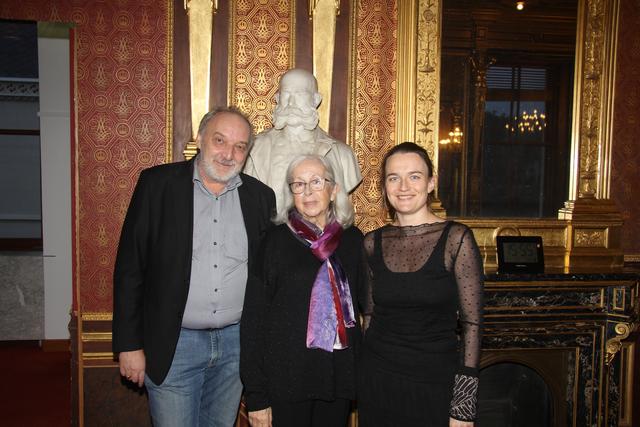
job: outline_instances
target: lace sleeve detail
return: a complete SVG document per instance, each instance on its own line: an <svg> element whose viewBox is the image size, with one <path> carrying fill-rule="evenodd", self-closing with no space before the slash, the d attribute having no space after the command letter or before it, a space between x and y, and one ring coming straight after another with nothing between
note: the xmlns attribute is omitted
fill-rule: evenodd
<svg viewBox="0 0 640 427"><path fill-rule="evenodd" d="M461 374L456 374L454 383L453 396L450 407L450 416L455 419L462 421L472 421L476 419L477 404L478 378L479 377Z"/></svg>

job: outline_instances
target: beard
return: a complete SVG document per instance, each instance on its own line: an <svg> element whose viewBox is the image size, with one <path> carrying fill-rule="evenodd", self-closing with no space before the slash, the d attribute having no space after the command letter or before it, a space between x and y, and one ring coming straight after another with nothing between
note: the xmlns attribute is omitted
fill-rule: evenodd
<svg viewBox="0 0 640 427"><path fill-rule="evenodd" d="M240 173L242 166L238 164L233 160L228 160L221 158L212 159L204 155L203 154L199 160L199 164L202 168L202 170L209 179L215 182L222 183L226 183ZM215 163L219 163L226 166L233 166L232 169L225 173L218 172Z"/></svg>
<svg viewBox="0 0 640 427"><path fill-rule="evenodd" d="M300 108L287 106L285 107L276 106L273 113L273 128L280 130L287 126L301 126L306 130L312 130L317 127L319 120L319 113L315 108L309 107Z"/></svg>

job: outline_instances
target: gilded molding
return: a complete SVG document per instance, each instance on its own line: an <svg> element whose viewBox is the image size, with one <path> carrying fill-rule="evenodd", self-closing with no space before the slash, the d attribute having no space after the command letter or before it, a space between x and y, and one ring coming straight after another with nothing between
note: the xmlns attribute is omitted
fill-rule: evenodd
<svg viewBox="0 0 640 427"><path fill-rule="evenodd" d="M191 138L183 152L185 158L192 158L196 151L196 136L200 120L208 111L210 107L210 80L211 58L211 48L213 41L213 16L216 10L212 0L185 0L185 8L188 14L190 66L191 102L191 110L192 132Z"/></svg>
<svg viewBox="0 0 640 427"><path fill-rule="evenodd" d="M625 322L617 323L614 329L616 334L617 335L607 340L606 344L606 348L605 363L608 366L612 361L615 356L620 350L622 346L621 340L622 341L627 338L634 328L634 325Z"/></svg>
<svg viewBox="0 0 640 427"><path fill-rule="evenodd" d="M112 352L83 352L82 355L82 359L85 361L98 361L100 360L113 361L114 355Z"/></svg>
<svg viewBox="0 0 640 427"><path fill-rule="evenodd" d="M539 219L535 220L511 218L507 219L473 219L461 218L458 220L472 228L474 235L479 245L484 246L495 246L496 236L501 235L542 235L545 247L554 246L564 247L566 244L567 222L559 220Z"/></svg>
<svg viewBox="0 0 640 427"><path fill-rule="evenodd" d="M427 0L420 0L418 6L417 70L416 91L416 110L415 114L416 128L415 141L426 149L434 164L436 171L438 163L438 136L440 97L440 73L441 63L440 59L441 45L441 1Z"/></svg>
<svg viewBox="0 0 640 427"><path fill-rule="evenodd" d="M640 254L625 254L624 257L624 262L627 263L640 263Z"/></svg>
<svg viewBox="0 0 640 427"><path fill-rule="evenodd" d="M111 312L84 312L82 313L81 314L81 320L84 321L111 321L113 316Z"/></svg>
<svg viewBox="0 0 640 427"><path fill-rule="evenodd" d="M169 163L173 161L173 64L174 60L173 49L174 23L174 19L173 0L166 0L167 14L167 31L166 54L166 58L167 62L166 67L166 133L165 159L165 163Z"/></svg>
<svg viewBox="0 0 640 427"><path fill-rule="evenodd" d="M418 0L405 0L397 2L397 56L396 69L397 81L396 104L396 136L395 140L396 144L403 141L416 141L416 106L417 54L419 50L417 46L420 30L417 23L418 7Z"/></svg>
<svg viewBox="0 0 640 427"><path fill-rule="evenodd" d="M318 109L319 115L319 124L322 129L329 129L332 94L332 83L335 45L336 18L339 13L340 4L339 0L310 0L309 13L312 20L313 32L313 71L318 83L318 91L322 96L322 101Z"/></svg>
<svg viewBox="0 0 640 427"><path fill-rule="evenodd" d="M634 356L635 352L635 342L623 342L621 350L621 370L623 378L620 396L621 396L620 413L621 415L619 419L618 427L633 427L633 405L634 401L633 397L634 385L634 379L635 369L634 371L635 360Z"/></svg>
<svg viewBox="0 0 640 427"><path fill-rule="evenodd" d="M611 140L613 105L613 88L615 65L615 54L619 5L618 0L580 0L578 10L578 29L576 49L576 69L574 105L574 119L572 141L571 184L569 198L573 200L577 198L591 198L604 199L609 197L611 157Z"/></svg>
<svg viewBox="0 0 640 427"><path fill-rule="evenodd" d="M350 3L349 40L348 73L349 82L348 86L349 90L349 95L347 98L347 124L346 139L345 143L354 148L356 143L356 114L355 110L356 106L357 82L357 36L358 32L357 19L357 13L359 2L358 0L352 0ZM355 204L355 200L351 199L354 201L354 208L358 209Z"/></svg>
<svg viewBox="0 0 640 427"><path fill-rule="evenodd" d="M626 292L625 288L614 288L612 296L612 309L616 311L624 311L626 308Z"/></svg>
<svg viewBox="0 0 640 427"><path fill-rule="evenodd" d="M83 332L81 337L83 342L111 342L112 338L112 332Z"/></svg>

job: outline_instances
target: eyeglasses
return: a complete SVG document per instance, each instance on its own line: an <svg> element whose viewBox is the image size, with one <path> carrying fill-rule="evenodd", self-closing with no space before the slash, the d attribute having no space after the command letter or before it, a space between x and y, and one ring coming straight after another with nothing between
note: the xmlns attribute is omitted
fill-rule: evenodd
<svg viewBox="0 0 640 427"><path fill-rule="evenodd" d="M312 192L317 192L323 190L326 182L332 182L331 180L324 178L317 178L313 179L307 183L305 182L292 182L288 184L290 191L294 194L300 194L304 193L307 185Z"/></svg>

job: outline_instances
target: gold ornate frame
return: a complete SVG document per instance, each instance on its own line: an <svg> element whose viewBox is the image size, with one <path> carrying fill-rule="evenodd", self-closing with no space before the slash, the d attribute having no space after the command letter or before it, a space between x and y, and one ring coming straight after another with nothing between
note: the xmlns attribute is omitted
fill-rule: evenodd
<svg viewBox="0 0 640 427"><path fill-rule="evenodd" d="M620 245L621 216L610 199L612 119L613 114L615 58L618 24L619 0L578 0L573 119L569 198L558 214L558 219L459 219L472 227L481 247L485 261L485 267L495 267L495 236L502 234L542 234L547 249L546 262L548 266L567 270L617 268L623 265L623 256ZM398 140L415 140L427 150L437 166L437 144L439 108L439 82L441 34L441 0L412 0L398 3L398 58L415 58L410 67L398 60L398 99L406 100L397 104L398 123L413 117L413 126L397 127ZM417 17L417 24L406 18L412 14Z"/></svg>

